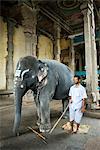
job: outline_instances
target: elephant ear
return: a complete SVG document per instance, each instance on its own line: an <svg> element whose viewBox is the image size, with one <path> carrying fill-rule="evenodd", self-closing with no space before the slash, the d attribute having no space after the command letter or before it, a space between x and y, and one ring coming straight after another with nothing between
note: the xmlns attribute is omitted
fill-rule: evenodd
<svg viewBox="0 0 100 150"><path fill-rule="evenodd" d="M47 75L48 73L48 67L46 63L43 63L40 59L39 62L39 71L37 77L38 75L38 79L40 83Z"/></svg>

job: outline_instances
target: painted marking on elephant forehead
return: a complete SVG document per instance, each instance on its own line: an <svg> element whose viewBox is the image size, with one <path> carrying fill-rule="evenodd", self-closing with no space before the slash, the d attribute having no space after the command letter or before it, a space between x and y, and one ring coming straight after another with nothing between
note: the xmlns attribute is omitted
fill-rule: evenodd
<svg viewBox="0 0 100 150"><path fill-rule="evenodd" d="M20 62L20 61L19 61L17 70L20 70L20 65L21 67Z"/></svg>
<svg viewBox="0 0 100 150"><path fill-rule="evenodd" d="M20 77L21 72L22 71L17 69L15 72L15 77Z"/></svg>
<svg viewBox="0 0 100 150"><path fill-rule="evenodd" d="M21 72L20 67L20 63L19 61L18 66L15 72L15 77L20 77Z"/></svg>
<svg viewBox="0 0 100 150"><path fill-rule="evenodd" d="M24 74L30 71L28 70L30 69L27 69L23 71L21 75L21 79L23 80Z"/></svg>

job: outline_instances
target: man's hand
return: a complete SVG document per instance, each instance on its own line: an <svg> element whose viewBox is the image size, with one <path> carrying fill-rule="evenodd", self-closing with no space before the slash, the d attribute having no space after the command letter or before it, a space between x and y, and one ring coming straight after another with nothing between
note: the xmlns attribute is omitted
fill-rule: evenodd
<svg viewBox="0 0 100 150"><path fill-rule="evenodd" d="M70 95L69 99L69 103L72 103L72 99Z"/></svg>
<svg viewBox="0 0 100 150"><path fill-rule="evenodd" d="M83 114L86 110L85 107L86 109L85 105L86 101L85 103L85 99L82 100L82 105L81 112L83 112Z"/></svg>
<svg viewBox="0 0 100 150"><path fill-rule="evenodd" d="M81 111L83 114L86 110L84 105L81 109Z"/></svg>

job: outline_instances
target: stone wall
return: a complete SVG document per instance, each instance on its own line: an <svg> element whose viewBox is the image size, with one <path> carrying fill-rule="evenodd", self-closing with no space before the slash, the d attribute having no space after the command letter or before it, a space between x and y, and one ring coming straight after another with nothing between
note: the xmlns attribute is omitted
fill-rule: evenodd
<svg viewBox="0 0 100 150"><path fill-rule="evenodd" d="M13 39L14 37L14 52L13 56L14 68L14 72L16 68L16 65L20 57L26 56L25 49L25 38L22 26L18 26L18 28L15 27L14 35Z"/></svg>
<svg viewBox="0 0 100 150"><path fill-rule="evenodd" d="M39 59L44 59L45 58L49 59L53 59L53 44L51 40L47 37L43 35L41 35L40 34L38 43L39 55Z"/></svg>
<svg viewBox="0 0 100 150"><path fill-rule="evenodd" d="M63 39L65 38L61 39L60 43L61 47L61 62L69 66L70 68L71 66L71 53L70 48L71 42L70 44L70 39Z"/></svg>
<svg viewBox="0 0 100 150"><path fill-rule="evenodd" d="M2 17L0 17L0 90L6 89L6 63L7 49L7 23L4 22Z"/></svg>

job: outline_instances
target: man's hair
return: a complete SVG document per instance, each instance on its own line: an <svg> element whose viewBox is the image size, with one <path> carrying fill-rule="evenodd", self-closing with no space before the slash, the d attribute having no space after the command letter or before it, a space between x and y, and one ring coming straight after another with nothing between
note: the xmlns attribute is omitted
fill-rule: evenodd
<svg viewBox="0 0 100 150"><path fill-rule="evenodd" d="M79 75L74 75L74 79L75 77L78 78L79 81L81 79Z"/></svg>

